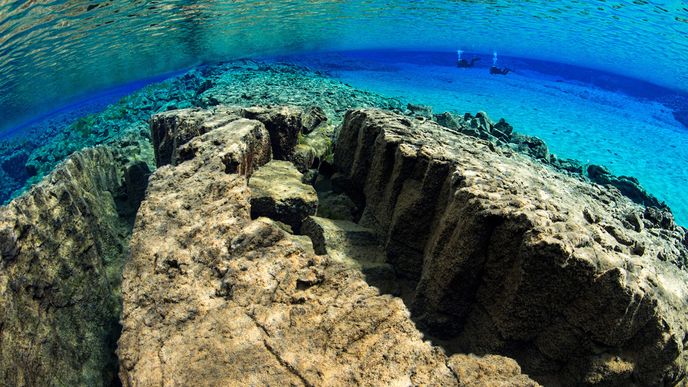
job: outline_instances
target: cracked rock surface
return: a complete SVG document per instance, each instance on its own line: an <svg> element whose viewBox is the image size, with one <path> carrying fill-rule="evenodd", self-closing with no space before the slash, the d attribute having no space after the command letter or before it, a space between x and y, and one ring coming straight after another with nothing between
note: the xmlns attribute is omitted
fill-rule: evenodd
<svg viewBox="0 0 688 387"><path fill-rule="evenodd" d="M688 335L688 253L685 230L655 214L656 210L636 204L612 187L596 185L571 177L509 150L496 148L491 143L450 131L434 123L378 110L355 110L346 115L336 147L335 162L351 195L364 209L360 224L376 231L384 246L388 261L400 276L416 285L407 297L415 321L426 331L445 340L453 350L481 354L498 353L515 358L527 373L545 384L584 385L673 385L686 380L688 357L686 342Z"/></svg>
<svg viewBox="0 0 688 387"><path fill-rule="evenodd" d="M163 385L300 385L306 386L337 385L537 385L521 372L515 361L501 356L480 357L465 355L446 356L441 349L423 340L402 300L382 294L365 282L360 270L331 260L327 255L316 255L275 222L251 218L248 180L256 169L268 162L263 157L269 150L269 143L263 140L268 131L258 121L238 120L227 124L224 142L239 145L229 150L222 146L213 147L212 131L193 140L198 151L181 163L160 168L152 175L146 197L139 210L131 243L131 256L126 266L123 287L124 302L123 329L118 348L121 365L120 376L124 386ZM229 158L246 162L229 172L222 160Z"/></svg>

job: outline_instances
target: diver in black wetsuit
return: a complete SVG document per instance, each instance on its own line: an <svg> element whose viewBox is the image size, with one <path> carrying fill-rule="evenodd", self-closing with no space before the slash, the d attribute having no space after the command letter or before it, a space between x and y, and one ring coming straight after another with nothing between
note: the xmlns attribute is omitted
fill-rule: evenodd
<svg viewBox="0 0 688 387"><path fill-rule="evenodd" d="M491 66L493 67L490 67L490 74L495 75L507 75L511 70L508 68L507 67L503 68L499 68L495 66Z"/></svg>
<svg viewBox="0 0 688 387"><path fill-rule="evenodd" d="M457 63L457 66L460 68L466 68L473 67L476 61L478 61L481 59L478 57L474 57L469 61L465 59L459 59Z"/></svg>
<svg viewBox="0 0 688 387"><path fill-rule="evenodd" d="M495 50L493 53L493 64L490 68L489 70L491 75L506 75L511 71L510 69L506 67L502 68L497 67L497 53Z"/></svg>

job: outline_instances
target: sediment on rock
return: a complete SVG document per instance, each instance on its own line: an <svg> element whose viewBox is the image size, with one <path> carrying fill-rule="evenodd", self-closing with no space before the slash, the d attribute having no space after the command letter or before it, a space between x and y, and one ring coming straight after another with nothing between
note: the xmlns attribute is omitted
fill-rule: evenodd
<svg viewBox="0 0 688 387"><path fill-rule="evenodd" d="M123 167L109 147L98 147L77 152L60 165L40 183L5 207L0 208L0 311L0 385L74 385L107 386L117 381L117 360L114 350L119 331L121 273L126 253L130 226L118 209L136 207L138 194L133 184L145 184L137 180L135 171L123 179Z"/></svg>
<svg viewBox="0 0 688 387"><path fill-rule="evenodd" d="M498 353L514 357L524 369L542 383L583 384L609 384L672 385L686 380L688 352L684 347L688 326L688 274L685 269L688 258L685 231L669 221L656 220L652 209L635 204L615 189L596 185L559 173L509 150L446 129L426 120L418 120L377 110L348 111L336 145L335 164L351 195L364 209L360 224L374 230L383 242L387 259L400 277L416 284L407 296L415 321L429 333L446 341L447 348L481 354Z"/></svg>
<svg viewBox="0 0 688 387"><path fill-rule="evenodd" d="M195 150L175 164L161 167L152 175L146 197L139 210L131 244L131 258L126 265L123 288L124 299L123 332L119 342L118 352L122 365L120 374L123 385L227 385L244 384L267 385L501 385L535 386L513 360L499 356L480 357L463 355L446 356L441 349L424 341L401 299L381 294L366 283L360 270L325 255L315 255L311 247L304 247L302 239L289 233L289 227L264 218L252 219L250 181L268 162L263 156L271 151L266 129L259 121L236 120L187 142ZM241 164L233 170L226 170L223 159L253 160L253 168Z"/></svg>

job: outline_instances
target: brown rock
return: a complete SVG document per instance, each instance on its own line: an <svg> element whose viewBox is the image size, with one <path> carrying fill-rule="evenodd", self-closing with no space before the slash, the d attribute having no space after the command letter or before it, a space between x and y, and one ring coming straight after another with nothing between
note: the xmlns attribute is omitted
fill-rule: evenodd
<svg viewBox="0 0 688 387"><path fill-rule="evenodd" d="M254 174L250 180L249 186L251 190L251 213L254 218L264 216L285 223L295 230L299 230L302 221L308 216L316 213L318 202L317 194L312 186L302 183L302 174L296 169L292 163L285 161L273 160L262 167Z"/></svg>
<svg viewBox="0 0 688 387"><path fill-rule="evenodd" d="M150 121L151 137L153 143L156 162L158 167L170 164L177 165L177 151L179 147L185 144L192 139L209 131L241 117L240 113L240 109L230 110L231 109L224 110L223 114L215 114L211 111L195 108L191 109L174 110L161 113L152 116Z"/></svg>
<svg viewBox="0 0 688 387"><path fill-rule="evenodd" d="M123 288L124 296L123 331L118 347L123 385L302 385L309 386L352 385L460 385L456 372L462 365L461 358L447 358L440 349L423 340L401 300L380 294L365 282L360 271L332 260L327 256L314 256L278 224L263 219L251 220L251 193L245 176L226 172L221 162L205 162L219 159L223 148L198 145L195 155L178 165L159 168L151 178L146 199L141 206L131 243L131 256L126 265ZM517 369L509 358L488 360L494 367L471 366L471 380L511 380L514 385L534 385L526 376L518 377ZM227 131L225 143L234 142L238 151L252 149L243 142L262 143L236 135L237 131ZM248 153L232 155L235 160L250 160ZM253 149L255 161L267 150ZM508 370L499 369L498 362L508 364Z"/></svg>
<svg viewBox="0 0 688 387"><path fill-rule="evenodd" d="M265 125L270 134L272 144L273 158L280 160L291 160L295 148L298 140L298 136L303 130L303 124L302 119L303 109L296 107L285 106L272 108L255 107L242 109L241 113L243 117L260 121Z"/></svg>
<svg viewBox="0 0 688 387"><path fill-rule="evenodd" d="M291 160L299 135L303 129L302 118L303 112L301 108L287 106L279 107L264 107L244 108L228 106L219 106L206 110L194 108L168 111L154 115L150 120L151 132L157 167L169 164L175 165L179 162L178 149L196 137L228 124L233 121L242 118L246 118L256 120L264 124L270 134L273 158L284 160Z"/></svg>

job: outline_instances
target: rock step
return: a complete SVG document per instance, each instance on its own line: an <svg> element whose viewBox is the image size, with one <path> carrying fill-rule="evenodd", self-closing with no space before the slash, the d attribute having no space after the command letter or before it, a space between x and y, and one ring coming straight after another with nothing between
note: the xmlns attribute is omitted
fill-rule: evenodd
<svg viewBox="0 0 688 387"><path fill-rule="evenodd" d="M316 213L318 202L317 194L312 186L302 183L302 175L291 162L286 161L272 160L255 172L248 183L252 192L251 203L251 213L254 218L264 216L288 224L296 233L300 229L302 220L308 216Z"/></svg>
<svg viewBox="0 0 688 387"><path fill-rule="evenodd" d="M361 226L353 222L342 220L337 220L314 216L310 216L304 220L302 233L309 236L312 239L316 253L321 254L326 254L334 250L345 252L350 252L354 254L360 253L361 259L370 262L384 262L384 258L374 257L370 254L377 253L376 255L384 256L375 234L369 229Z"/></svg>
<svg viewBox="0 0 688 387"><path fill-rule="evenodd" d="M303 223L301 232L312 239L314 251L318 254L327 254L335 261L360 271L364 274L368 283L378 288L381 293L388 293L397 294L399 289L395 272L392 266L385 262L385 254L374 233L369 229L352 222L343 220L336 220L314 216L309 216Z"/></svg>

